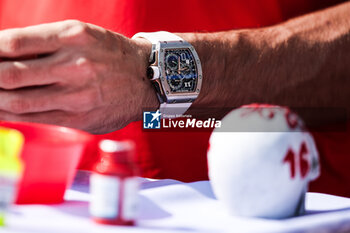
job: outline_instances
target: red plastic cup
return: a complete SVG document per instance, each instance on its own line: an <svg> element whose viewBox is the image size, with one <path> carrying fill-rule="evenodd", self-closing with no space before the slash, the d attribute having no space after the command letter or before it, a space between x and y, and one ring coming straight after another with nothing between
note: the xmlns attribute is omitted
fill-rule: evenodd
<svg viewBox="0 0 350 233"><path fill-rule="evenodd" d="M62 202L66 188L70 186L72 182L78 165L85 150L94 140L93 136L82 131L59 126L20 122L8 122L0 121L0 126L16 129L24 135L25 139L21 157L24 163L24 171L19 183L17 198L16 204L50 204Z"/></svg>

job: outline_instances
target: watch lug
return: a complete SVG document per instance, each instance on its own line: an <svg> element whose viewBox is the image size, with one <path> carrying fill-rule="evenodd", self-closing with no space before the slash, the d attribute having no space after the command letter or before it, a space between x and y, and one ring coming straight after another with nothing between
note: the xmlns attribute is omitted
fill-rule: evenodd
<svg viewBox="0 0 350 233"><path fill-rule="evenodd" d="M153 44L152 47L151 53L149 59L149 64L154 65L156 65L158 60L157 57L158 55L157 46Z"/></svg>
<svg viewBox="0 0 350 233"><path fill-rule="evenodd" d="M157 81L156 79L153 83L153 85L156 91L157 97L160 102L161 103L162 103L166 102L166 98L164 94L164 92L161 86L159 78Z"/></svg>
<svg viewBox="0 0 350 233"><path fill-rule="evenodd" d="M156 58L155 54L156 55L154 50L152 48L152 51L150 55L149 62L149 64L154 64L155 62L155 56Z"/></svg>

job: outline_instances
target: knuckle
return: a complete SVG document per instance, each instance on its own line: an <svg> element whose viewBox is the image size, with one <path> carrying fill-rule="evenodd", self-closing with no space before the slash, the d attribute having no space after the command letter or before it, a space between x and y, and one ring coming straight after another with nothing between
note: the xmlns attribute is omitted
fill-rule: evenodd
<svg viewBox="0 0 350 233"><path fill-rule="evenodd" d="M23 42L21 38L15 35L8 35L7 37L3 38L5 47L4 45L6 51L11 54L11 53L15 53L19 51L22 47Z"/></svg>
<svg viewBox="0 0 350 233"><path fill-rule="evenodd" d="M68 20L66 23L66 36L68 39L82 43L89 42L90 40L89 30L89 26L87 24L77 20Z"/></svg>
<svg viewBox="0 0 350 233"><path fill-rule="evenodd" d="M87 24L86 24L82 22L79 21L75 22L72 26L72 27L76 32L78 35L82 35L86 34L88 28Z"/></svg>
<svg viewBox="0 0 350 233"><path fill-rule="evenodd" d="M10 100L9 107L9 111L15 113L19 114L28 112L30 108L30 103L24 99L22 98L16 98L11 101Z"/></svg>
<svg viewBox="0 0 350 233"><path fill-rule="evenodd" d="M75 64L78 70L78 72L80 72L85 75L89 77L96 77L98 72L97 69L97 65L91 59L84 57L80 57L76 60Z"/></svg>
<svg viewBox="0 0 350 233"><path fill-rule="evenodd" d="M82 22L81 21L74 19L68 19L64 21L64 23L70 26L73 26L78 24Z"/></svg>

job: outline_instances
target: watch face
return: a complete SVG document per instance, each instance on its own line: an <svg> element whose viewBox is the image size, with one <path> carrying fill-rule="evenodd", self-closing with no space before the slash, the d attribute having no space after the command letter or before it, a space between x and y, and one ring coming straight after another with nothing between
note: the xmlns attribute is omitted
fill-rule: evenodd
<svg viewBox="0 0 350 233"><path fill-rule="evenodd" d="M167 49L165 52L165 67L166 79L172 93L181 93L194 92L197 84L197 68L195 64L193 55L189 49Z"/></svg>

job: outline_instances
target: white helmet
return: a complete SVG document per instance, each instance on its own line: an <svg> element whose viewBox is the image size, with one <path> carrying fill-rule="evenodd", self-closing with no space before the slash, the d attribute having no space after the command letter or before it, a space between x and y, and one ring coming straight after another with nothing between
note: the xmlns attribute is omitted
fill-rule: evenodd
<svg viewBox="0 0 350 233"><path fill-rule="evenodd" d="M316 179L319 175L319 164L318 153L312 136L304 128L303 123L298 116L291 112L288 108L256 104L242 107L231 112L222 120L222 127L213 131L210 140L210 146L208 153L209 176L215 194L228 208L231 213L235 215L251 217L284 218L296 215L304 211L304 201L309 181Z"/></svg>

